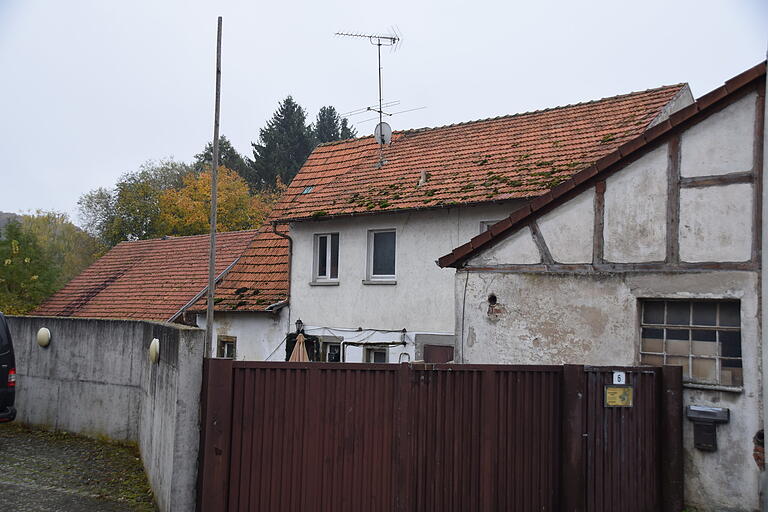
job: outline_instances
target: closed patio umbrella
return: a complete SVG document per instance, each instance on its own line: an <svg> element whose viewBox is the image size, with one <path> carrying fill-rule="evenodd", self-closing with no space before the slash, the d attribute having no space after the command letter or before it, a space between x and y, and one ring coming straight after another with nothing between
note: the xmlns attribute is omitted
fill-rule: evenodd
<svg viewBox="0 0 768 512"><path fill-rule="evenodd" d="M305 345L305 338L303 334L298 334L294 348L289 359L290 362L308 362L310 361Z"/></svg>

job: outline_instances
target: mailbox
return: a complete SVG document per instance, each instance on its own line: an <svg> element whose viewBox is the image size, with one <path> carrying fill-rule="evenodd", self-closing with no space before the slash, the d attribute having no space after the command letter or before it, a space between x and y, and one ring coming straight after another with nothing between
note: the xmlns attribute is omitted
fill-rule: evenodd
<svg viewBox="0 0 768 512"><path fill-rule="evenodd" d="M690 421L694 422L694 444L697 449L704 451L717 451L716 425L720 423L725 423L729 422L730 414L728 408L723 408L689 405L686 410L686 415Z"/></svg>

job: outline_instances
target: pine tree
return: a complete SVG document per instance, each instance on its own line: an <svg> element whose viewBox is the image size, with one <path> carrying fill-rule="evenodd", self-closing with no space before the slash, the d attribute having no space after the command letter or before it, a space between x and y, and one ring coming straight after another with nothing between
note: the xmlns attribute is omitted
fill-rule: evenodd
<svg viewBox="0 0 768 512"><path fill-rule="evenodd" d="M340 140L344 140L357 137L357 130L353 128L348 125L348 118L342 118L340 126Z"/></svg>
<svg viewBox="0 0 768 512"><path fill-rule="evenodd" d="M306 125L306 113L303 108L294 101L292 97L288 96L282 101L265 128L260 129L260 137L258 143L252 143L253 151L253 159L250 164L262 187L271 189L275 187L278 179L283 183L289 183L304 163L314 147L314 138L311 128Z"/></svg>
<svg viewBox="0 0 768 512"><path fill-rule="evenodd" d="M327 106L321 108L317 116L314 128L314 135L318 143L322 143L352 138L356 136L356 131L348 125L348 120L341 117L333 106Z"/></svg>
<svg viewBox="0 0 768 512"><path fill-rule="evenodd" d="M249 189L252 193L261 188L258 178L253 170L225 136L221 135L219 141L219 165L236 172L242 178L248 183ZM195 155L193 165L197 172L203 172L211 169L213 146L212 142L208 142L203 152Z"/></svg>

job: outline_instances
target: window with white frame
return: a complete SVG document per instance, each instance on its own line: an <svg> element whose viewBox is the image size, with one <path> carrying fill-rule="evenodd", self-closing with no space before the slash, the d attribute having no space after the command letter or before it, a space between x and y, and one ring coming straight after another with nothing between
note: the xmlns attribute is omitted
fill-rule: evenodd
<svg viewBox="0 0 768 512"><path fill-rule="evenodd" d="M314 247L315 256L314 261L314 274L313 276L315 281L323 281L338 280L339 246L339 233L330 233L326 234L315 234Z"/></svg>
<svg viewBox="0 0 768 512"><path fill-rule="evenodd" d="M365 361L368 363L388 363L388 349L385 347L371 347L365 349Z"/></svg>
<svg viewBox="0 0 768 512"><path fill-rule="evenodd" d="M322 342L322 360L325 362L341 362L341 342Z"/></svg>
<svg viewBox="0 0 768 512"><path fill-rule="evenodd" d="M396 279L396 234L395 230L373 230L368 232L368 279L372 280L391 281Z"/></svg>
<svg viewBox="0 0 768 512"><path fill-rule="evenodd" d="M741 342L740 302L736 300L685 301L681 300L642 300L640 363L651 365L679 365L683 367L684 381L695 383L728 386L743 386L743 378Z"/></svg>

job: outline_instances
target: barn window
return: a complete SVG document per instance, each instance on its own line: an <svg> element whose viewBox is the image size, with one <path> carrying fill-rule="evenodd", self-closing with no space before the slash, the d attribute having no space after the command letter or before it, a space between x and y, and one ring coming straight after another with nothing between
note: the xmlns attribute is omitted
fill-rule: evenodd
<svg viewBox="0 0 768 512"><path fill-rule="evenodd" d="M645 300L642 303L640 355L642 364L653 365L678 365L683 367L684 380L693 383L729 386L743 386L740 310L740 302L735 300L708 301Z"/></svg>
<svg viewBox="0 0 768 512"><path fill-rule="evenodd" d="M234 359L236 358L236 347L237 339L235 336L231 336L219 335L217 338L217 357L221 358Z"/></svg>

